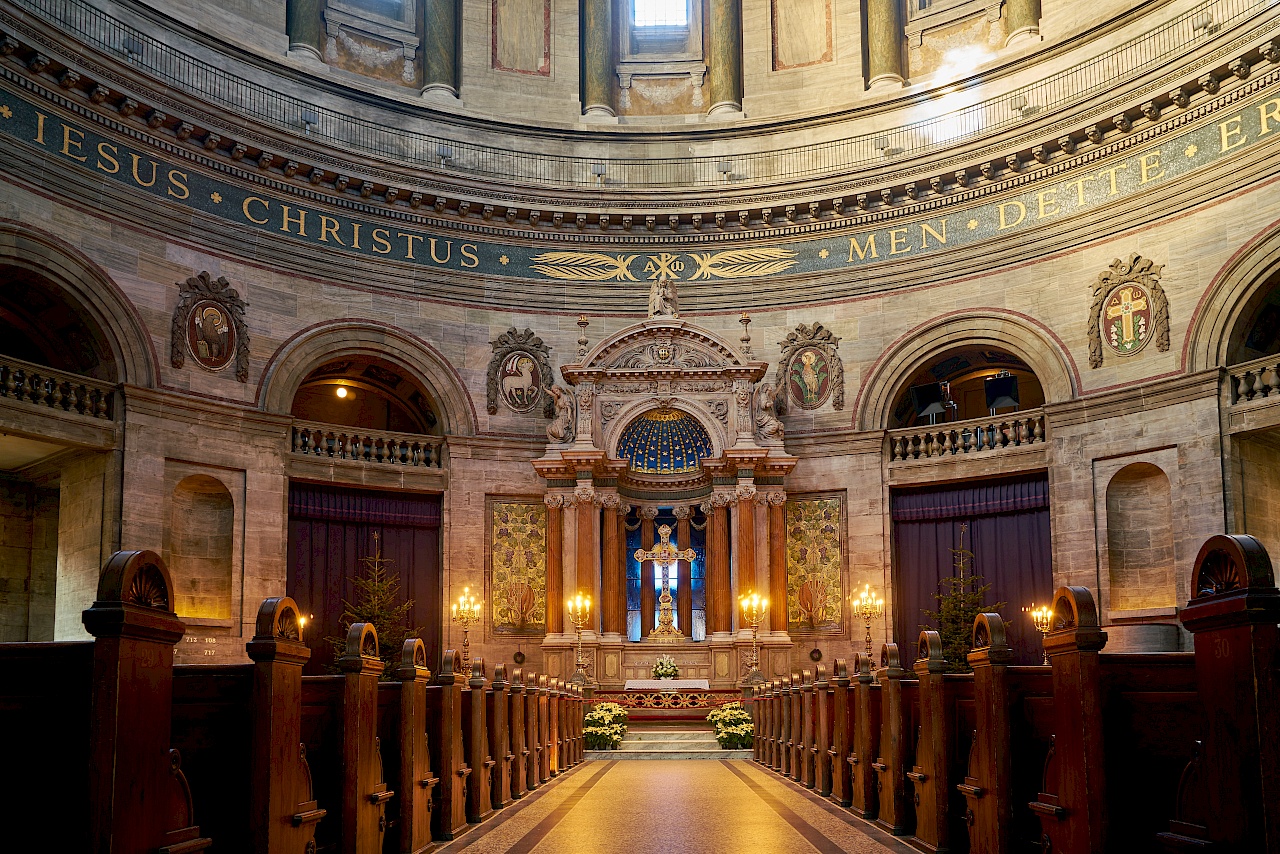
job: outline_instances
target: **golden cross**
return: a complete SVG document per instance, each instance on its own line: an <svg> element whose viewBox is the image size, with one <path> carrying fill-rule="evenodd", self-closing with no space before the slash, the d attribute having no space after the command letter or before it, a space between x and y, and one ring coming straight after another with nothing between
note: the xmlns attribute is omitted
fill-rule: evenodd
<svg viewBox="0 0 1280 854"><path fill-rule="evenodd" d="M661 569L665 579L667 568L674 565L680 560L691 562L696 558L696 553L693 549L679 550L676 545L670 542L670 537L672 530L669 525L664 524L658 528L659 540L651 551L637 549L634 553L634 559L639 562L652 561Z"/></svg>
<svg viewBox="0 0 1280 854"><path fill-rule="evenodd" d="M1133 288L1121 288L1118 293L1119 304L1110 306L1106 310L1106 317L1110 320L1120 317L1122 321L1122 343L1127 343L1135 339L1133 323L1133 312L1144 310L1148 307L1146 299L1140 295L1135 298L1135 292Z"/></svg>

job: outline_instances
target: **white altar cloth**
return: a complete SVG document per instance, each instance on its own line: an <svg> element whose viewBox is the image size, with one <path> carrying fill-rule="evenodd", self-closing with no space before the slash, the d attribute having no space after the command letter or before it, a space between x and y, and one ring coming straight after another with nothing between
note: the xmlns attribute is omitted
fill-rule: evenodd
<svg viewBox="0 0 1280 854"><path fill-rule="evenodd" d="M625 681L624 690L630 691L634 690L651 691L676 691L684 689L709 689L709 681L705 679L631 679Z"/></svg>

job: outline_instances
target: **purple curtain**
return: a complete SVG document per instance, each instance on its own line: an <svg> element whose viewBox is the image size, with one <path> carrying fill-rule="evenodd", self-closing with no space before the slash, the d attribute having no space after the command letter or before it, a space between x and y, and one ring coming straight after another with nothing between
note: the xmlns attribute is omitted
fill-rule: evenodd
<svg viewBox="0 0 1280 854"><path fill-rule="evenodd" d="M374 553L374 532L378 533L387 568L399 579L401 596L415 603L410 611L410 625L419 627L433 671L440 653L442 598L440 543L441 500L439 496L347 489L303 483L291 483L289 496L288 593L310 619L305 635L313 654L305 673L324 673L333 660L332 648L325 638L342 636L342 600L354 598L352 579L365 569L360 559Z"/></svg>
<svg viewBox="0 0 1280 854"><path fill-rule="evenodd" d="M973 552L973 570L991 585L987 601L1007 603L1001 611L1009 630L1009 640L1019 664L1034 664L1042 661L1040 636L1021 609L1032 602L1048 605L1053 593L1047 474L1032 477L971 483L953 487L893 491L891 506L894 558L895 636L908 659L913 659L919 633L929 622L922 611L937 609L936 595L942 578L955 575L953 549L960 548L961 524L968 524L964 547Z"/></svg>

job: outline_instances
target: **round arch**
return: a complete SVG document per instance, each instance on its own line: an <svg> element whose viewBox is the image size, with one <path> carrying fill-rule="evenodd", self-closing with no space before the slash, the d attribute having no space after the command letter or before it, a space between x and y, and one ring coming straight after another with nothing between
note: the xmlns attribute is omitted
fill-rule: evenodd
<svg viewBox="0 0 1280 854"><path fill-rule="evenodd" d="M16 268L40 277L56 285L85 315L85 319L101 330L106 345L111 349L117 375L114 381L144 387L154 387L158 375L156 355L149 334L130 300L100 267L53 235L20 223L0 220L0 266Z"/></svg>
<svg viewBox="0 0 1280 854"><path fill-rule="evenodd" d="M259 408L267 412L289 414L293 398L308 375L322 364L347 356L371 356L397 364L417 377L434 396L439 407L445 435L475 435L478 418L472 402L461 379L444 358L427 343L402 329L369 321L336 321L317 325L301 331L280 346L270 360L260 382Z"/></svg>
<svg viewBox="0 0 1280 854"><path fill-rule="evenodd" d="M1064 346L1048 331L1026 316L998 309L984 309L935 318L913 329L891 345L871 368L861 386L855 410L855 428L864 430L889 428L893 404L905 382L931 359L956 346L991 346L1007 350L1022 359L1034 372L1043 386L1046 404L1069 399L1075 395L1079 383L1074 366Z"/></svg>
<svg viewBox="0 0 1280 854"><path fill-rule="evenodd" d="M631 403L617 413L603 432L601 444L610 460L619 460L618 446L624 432L630 424L645 413L661 406L652 398L645 398ZM731 443L724 426L710 416L709 412L703 410L680 398L676 398L662 403L665 408L677 410L689 416L705 430L711 443L712 449L708 459L720 459L724 454L725 450Z"/></svg>
<svg viewBox="0 0 1280 854"><path fill-rule="evenodd" d="M1280 220L1257 234L1240 249L1216 274L1196 308L1187 332L1182 362L1186 371L1195 372L1228 364L1231 345L1236 328L1250 311L1261 290L1271 284L1280 270Z"/></svg>

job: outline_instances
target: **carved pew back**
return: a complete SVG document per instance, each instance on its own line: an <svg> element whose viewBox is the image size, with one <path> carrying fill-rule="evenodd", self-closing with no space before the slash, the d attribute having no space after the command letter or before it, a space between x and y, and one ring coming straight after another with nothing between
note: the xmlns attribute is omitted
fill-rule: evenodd
<svg viewBox="0 0 1280 854"><path fill-rule="evenodd" d="M915 838L927 850L952 849L968 841L965 825L965 799L956 787L964 783L966 761L976 727L973 696L973 675L968 673L947 673L948 665L943 656L943 646L937 631L923 631L920 636L917 658L913 668L918 680L919 714L914 762L908 776L916 812Z"/></svg>
<svg viewBox="0 0 1280 854"><path fill-rule="evenodd" d="M879 798L877 823L894 835L906 835L914 829L915 819L913 795L907 776L914 758L918 713L918 682L902 668L897 644L889 643L882 646L881 667L876 675L881 689L881 710L880 735L876 760L873 764Z"/></svg>
<svg viewBox="0 0 1280 854"><path fill-rule="evenodd" d="M880 697L881 687L872 672L870 659L859 653L855 658L857 677L851 684L849 709L850 749L846 761L850 768L852 811L864 819L873 820L877 817L879 808L876 774L873 764L879 754L882 706Z"/></svg>
<svg viewBox="0 0 1280 854"><path fill-rule="evenodd" d="M815 735L813 749L814 775L814 787L818 794L825 797L830 795L832 788L831 758L830 753L833 699L833 689L829 680L826 665L818 664L815 669L814 690L815 721L814 728Z"/></svg>
<svg viewBox="0 0 1280 854"><path fill-rule="evenodd" d="M849 754L851 733L849 712L850 692L850 680L846 660L837 658L830 684L831 701L830 712L830 745L828 750L831 779L830 799L842 808L851 806Z"/></svg>
<svg viewBox="0 0 1280 854"><path fill-rule="evenodd" d="M489 734L489 752L494 764L492 775L491 798L493 808L501 808L510 803L512 796L512 765L514 757L510 743L508 688L506 665L502 663L495 666L493 679L486 693L486 712Z"/></svg>
<svg viewBox="0 0 1280 854"><path fill-rule="evenodd" d="M478 658L471 661L470 677L462 695L462 732L464 753L471 770L466 793L466 814L469 823L480 823L492 813L491 780L495 760L491 757L487 721L487 708L486 695L488 686L483 659Z"/></svg>
<svg viewBox="0 0 1280 854"><path fill-rule="evenodd" d="M546 689L539 687L541 683L545 683L545 677L534 673L529 673L525 684L525 705L526 747L529 751L526 764L526 790L530 791L540 787L543 781L542 773L544 747L542 733L545 727L540 715L541 693Z"/></svg>
<svg viewBox="0 0 1280 854"><path fill-rule="evenodd" d="M512 757L511 786L511 798L522 799L527 791L529 752L526 737L525 711L526 707L524 675L522 668L516 668L513 673L511 683L508 690L510 740Z"/></svg>
<svg viewBox="0 0 1280 854"><path fill-rule="evenodd" d="M439 780L434 792L435 800L432 816L432 834L436 840L450 840L466 826L466 802L467 780L471 773L463 748L462 729L462 701L463 681L460 656L455 650L446 650L432 684L426 688L428 716L427 737L431 766Z"/></svg>

